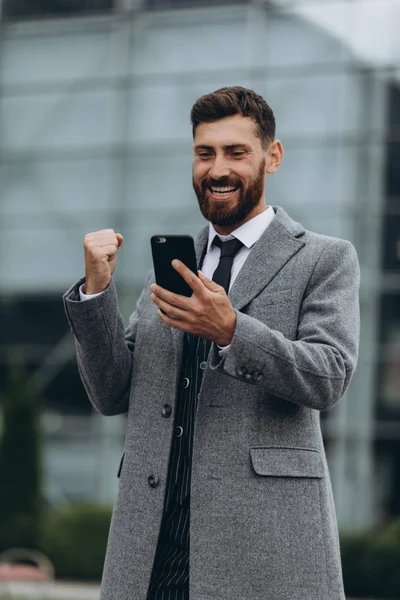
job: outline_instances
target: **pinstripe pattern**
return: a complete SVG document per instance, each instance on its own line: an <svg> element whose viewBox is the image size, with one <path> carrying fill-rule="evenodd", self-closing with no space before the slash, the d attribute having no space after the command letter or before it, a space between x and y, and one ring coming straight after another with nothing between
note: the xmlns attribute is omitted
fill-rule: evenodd
<svg viewBox="0 0 400 600"><path fill-rule="evenodd" d="M164 513L148 596L148 600L189 600L189 534L191 455L198 396L210 346L208 341L190 334L185 336L184 358L181 374L181 385L175 418L175 435L171 451L170 464L165 501Z"/></svg>

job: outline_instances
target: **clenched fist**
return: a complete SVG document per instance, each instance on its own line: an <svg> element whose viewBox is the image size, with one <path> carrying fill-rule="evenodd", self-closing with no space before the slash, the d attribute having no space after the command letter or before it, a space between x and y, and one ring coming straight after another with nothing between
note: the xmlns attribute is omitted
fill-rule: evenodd
<svg viewBox="0 0 400 600"><path fill-rule="evenodd" d="M112 229L107 229L91 233L85 235L84 240L85 263L86 275L84 292L88 295L104 291L109 284L116 265L116 258L117 252L123 241L123 236Z"/></svg>

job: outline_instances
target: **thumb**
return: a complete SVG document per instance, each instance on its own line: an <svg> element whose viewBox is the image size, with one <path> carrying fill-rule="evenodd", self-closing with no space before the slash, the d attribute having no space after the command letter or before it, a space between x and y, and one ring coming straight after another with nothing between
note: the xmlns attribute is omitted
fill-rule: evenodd
<svg viewBox="0 0 400 600"><path fill-rule="evenodd" d="M198 271L198 275L204 286L209 290L215 292L220 292L222 289L224 292L224 288L215 282L208 278L200 271Z"/></svg>
<svg viewBox="0 0 400 600"><path fill-rule="evenodd" d="M122 245L124 240L123 236L119 233L116 233L116 235L118 243L118 248Z"/></svg>

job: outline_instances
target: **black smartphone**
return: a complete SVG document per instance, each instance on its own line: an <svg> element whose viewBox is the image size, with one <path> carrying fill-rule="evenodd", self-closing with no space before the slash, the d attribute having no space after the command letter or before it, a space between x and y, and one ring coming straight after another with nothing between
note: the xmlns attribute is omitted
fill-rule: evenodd
<svg viewBox="0 0 400 600"><path fill-rule="evenodd" d="M190 287L177 271L173 268L171 263L174 259L178 259L188 267L191 271L197 275L197 263L193 238L188 235L153 235L151 239L152 254L156 280L157 284L166 289L180 295L190 297L193 293Z"/></svg>

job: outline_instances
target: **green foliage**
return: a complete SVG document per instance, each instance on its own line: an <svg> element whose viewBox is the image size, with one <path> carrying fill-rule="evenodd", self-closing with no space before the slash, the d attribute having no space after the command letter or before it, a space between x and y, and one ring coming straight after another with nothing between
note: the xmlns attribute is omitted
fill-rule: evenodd
<svg viewBox="0 0 400 600"><path fill-rule="evenodd" d="M352 534L343 532L340 537L343 573L346 595L354 597L366 597L385 598L395 600L400 598L400 518L384 527Z"/></svg>
<svg viewBox="0 0 400 600"><path fill-rule="evenodd" d="M43 530L41 548L54 565L57 578L87 581L99 581L101 578L111 517L111 507L86 503L78 503L65 506L47 516Z"/></svg>
<svg viewBox="0 0 400 600"><path fill-rule="evenodd" d="M400 598L400 518L385 528L377 538L374 547L377 558L379 583L376 589L381 588L383 583L383 589L386 595L382 597L396 598Z"/></svg>
<svg viewBox="0 0 400 600"><path fill-rule="evenodd" d="M341 534L340 538L343 575L346 593L350 596L363 596L364 598L371 595L376 587L376 582L378 574L378 568L374 546L374 534L370 531L363 531L365 532L350 534Z"/></svg>
<svg viewBox="0 0 400 600"><path fill-rule="evenodd" d="M20 546L31 548L37 547L40 529L41 509L41 442L38 398L28 379L24 370L20 364L14 362L10 364L6 392L0 399L1 426L0 439L0 551L11 547Z"/></svg>

